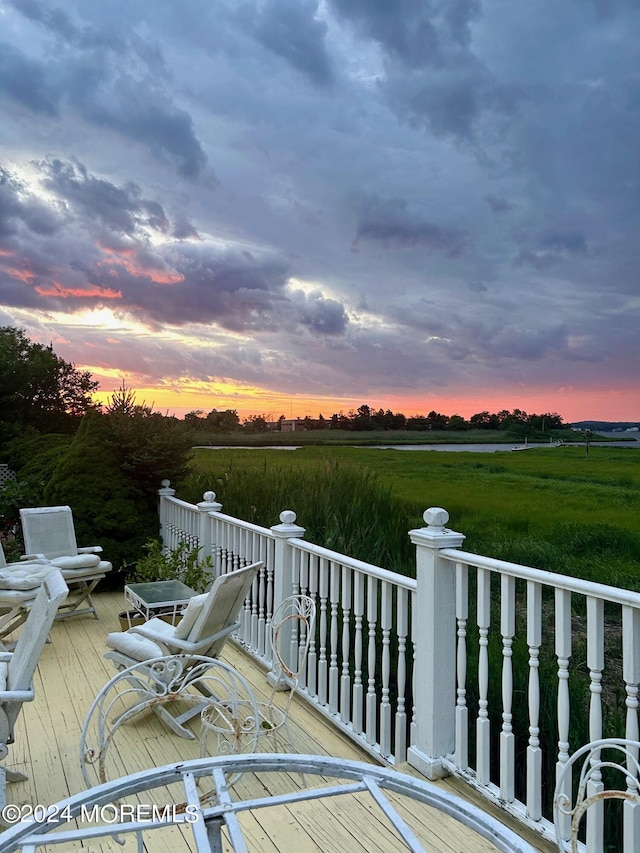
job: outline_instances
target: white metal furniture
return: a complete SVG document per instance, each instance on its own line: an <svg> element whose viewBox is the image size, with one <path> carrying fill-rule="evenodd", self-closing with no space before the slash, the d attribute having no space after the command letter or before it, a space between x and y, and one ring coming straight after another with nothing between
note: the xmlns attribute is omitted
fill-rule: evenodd
<svg viewBox="0 0 640 853"><path fill-rule="evenodd" d="M623 800L621 837L616 848L621 853L636 853L640 847L640 742L619 738L607 738L594 741L575 751L558 773L554 799L554 820L557 844L560 851L575 853L585 849L589 853L598 853L611 849L612 839L605 839L605 807L613 800ZM578 840L582 819L586 821L585 845ZM572 776L577 769L578 775L577 780Z"/></svg>
<svg viewBox="0 0 640 853"><path fill-rule="evenodd" d="M0 652L0 758L5 758L8 753L8 746L14 740L14 725L24 702L34 700L33 676L40 656L58 609L68 594L68 588L59 570L52 570L47 576L39 588L13 652ZM0 808L6 804L6 782L27 778L23 774L0 766Z"/></svg>
<svg viewBox="0 0 640 853"><path fill-rule="evenodd" d="M178 580L166 580L160 581L125 584L124 593L126 610L129 614L132 609L148 620L154 615L169 614L175 618L182 609L198 593L190 587Z"/></svg>
<svg viewBox="0 0 640 853"><path fill-rule="evenodd" d="M254 751L257 736L258 720L257 704L249 684L233 667L221 661L203 656L172 655L143 663L138 663L119 672L103 687L92 704L83 724L80 746L80 765L85 783L88 787L122 774L113 772L116 760L126 768L127 756L118 750L118 731L122 725L135 725L139 716L147 709L161 707L178 702L200 708L204 694L209 697L206 708L209 720L216 730L218 753L231 754L246 749Z"/></svg>
<svg viewBox="0 0 640 853"><path fill-rule="evenodd" d="M359 797L367 807L406 848L413 851L425 851L429 849L401 815L394 802L397 796L410 809L416 801L427 805L461 823L505 853L535 853L535 848L478 807L427 782L374 765L315 755L253 754L192 760L157 768L107 782L51 806L48 820L18 824L0 835L0 849L5 853L21 849L32 851L51 845L50 849L86 839L138 837L139 849L155 849L157 833L180 824L196 853L210 853L230 848L235 851L253 850L243 832L242 813L260 816L261 809L283 810L282 821L270 820L270 848L290 850L291 834L285 835L292 814L285 809L290 803L299 813L308 801ZM259 781L245 798L233 798L229 777L250 773L280 775L279 792L265 795L263 785ZM178 783L180 802L174 809L169 805L154 812L139 805L153 802L153 792L159 787ZM335 850L330 828L333 820L331 806L327 804L315 841L317 850ZM288 774L313 776L312 784L302 790L291 786ZM103 823L82 821L75 825L73 818L88 814L104 815ZM208 792L203 795L197 783L204 777L213 782L215 797ZM359 835L359 828L354 826L354 843ZM332 777L329 784L317 776Z"/></svg>
<svg viewBox="0 0 640 853"><path fill-rule="evenodd" d="M51 506L53 507L25 508L20 510L22 530L27 554L26 558L31 558L35 555L44 556L60 569L71 591L71 595L57 618L64 618L90 613L97 617L97 612L91 597L91 593L97 584L112 568L111 563L101 559L99 555L102 551L101 546L91 546L78 548L76 538L71 507L67 506Z"/></svg>
<svg viewBox="0 0 640 853"><path fill-rule="evenodd" d="M238 614L249 593L250 588L263 563L258 562L217 578L209 592L192 598L177 625L172 625L159 618L154 618L145 623L122 632L114 632L107 635L106 643L110 650L105 655L119 669L167 655L183 654L187 657L197 655L217 658L230 634L239 627ZM184 726L184 722L202 709L191 709L183 714L172 715L168 706L157 705L152 708L175 733L192 739L193 733Z"/></svg>
<svg viewBox="0 0 640 853"><path fill-rule="evenodd" d="M282 735L286 735L286 744L291 751L295 753L295 746L287 724L291 701L306 667L307 655L315 624L316 608L314 600L307 595L294 595L283 600L273 615L271 624L270 639L273 657L272 670L269 677L273 684L273 689L269 701L258 703L261 718L259 733L261 738L272 737L270 752L282 751L284 740ZM276 703L276 695L284 690L288 692L286 703Z"/></svg>

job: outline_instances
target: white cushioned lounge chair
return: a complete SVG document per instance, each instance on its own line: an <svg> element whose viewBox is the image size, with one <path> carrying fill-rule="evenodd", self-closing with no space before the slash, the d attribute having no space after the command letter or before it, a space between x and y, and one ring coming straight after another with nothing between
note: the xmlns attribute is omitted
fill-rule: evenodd
<svg viewBox="0 0 640 853"><path fill-rule="evenodd" d="M113 661L118 670L128 668L139 662L151 661L160 657L171 655L218 657L227 639L240 625L238 617L241 608L259 571L263 566L264 562L257 562L216 578L209 592L190 599L180 621L174 626L157 617L123 632L114 632L107 635L106 643L110 650L104 656ZM182 724L201 709L190 709L186 714L174 716L168 710L168 704L152 708L175 733L192 739L193 734Z"/></svg>
<svg viewBox="0 0 640 853"><path fill-rule="evenodd" d="M21 509L20 514L26 553L25 559L46 558L62 572L71 594L57 618L60 619L90 613L99 618L90 594L97 584L112 568L112 563L101 559L102 547L94 546L78 548L76 538L71 507L67 506L46 507Z"/></svg>

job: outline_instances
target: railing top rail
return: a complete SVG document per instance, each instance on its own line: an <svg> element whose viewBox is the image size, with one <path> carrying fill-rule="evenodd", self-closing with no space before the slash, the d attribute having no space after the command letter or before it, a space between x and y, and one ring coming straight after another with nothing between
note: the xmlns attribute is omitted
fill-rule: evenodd
<svg viewBox="0 0 640 853"><path fill-rule="evenodd" d="M179 507L197 512L197 506L193 504L170 495L162 495L163 499Z"/></svg>
<svg viewBox="0 0 640 853"><path fill-rule="evenodd" d="M417 583L415 579L356 559L298 538L292 538L288 540L290 546L306 552L346 566L357 571L371 575L382 581L388 582L415 592L417 588Z"/></svg>
<svg viewBox="0 0 640 853"><path fill-rule="evenodd" d="M272 539L276 538L270 529L225 514L215 510L208 513L209 516L243 529L259 534Z"/></svg>
<svg viewBox="0 0 640 853"><path fill-rule="evenodd" d="M615 603L640 608L640 593L595 582L525 566L456 549L443 549L438 552L440 556L450 561L463 563L525 580L532 581L587 596L595 597Z"/></svg>

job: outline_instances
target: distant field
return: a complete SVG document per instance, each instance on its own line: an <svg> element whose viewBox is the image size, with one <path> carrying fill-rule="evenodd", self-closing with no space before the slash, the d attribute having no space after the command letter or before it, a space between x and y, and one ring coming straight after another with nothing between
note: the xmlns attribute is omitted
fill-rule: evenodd
<svg viewBox="0 0 640 853"><path fill-rule="evenodd" d="M242 514L242 500L226 486L242 472L248 483L260 484L260 492L290 477L292 491L296 476L305 477L309 492L309 477L321 480L329 469L360 470L389 492L405 523L406 530L422 524L421 513L430 506L443 506L450 514L449 526L467 536L465 548L483 554L613 584L640 588L640 451L635 449L591 447L586 460L584 446L536 449L526 453L485 453L430 451L416 452L346 447L307 447L294 451L225 449L195 451L195 468L199 473L196 489L206 483L219 494L227 512ZM253 519L266 526L278 522L273 503L264 510L250 503ZM295 508L302 526L310 526L310 519L300 516L293 493L288 505L285 491L277 497L284 502L280 509ZM305 514L313 514L313 503L305 503Z"/></svg>
<svg viewBox="0 0 640 853"><path fill-rule="evenodd" d="M339 445L364 446L398 444L494 444L503 443L508 446L521 443L523 439L520 435L498 430L473 429L457 431L438 430L420 431L395 430L358 432L342 430L306 430L291 432L246 433L234 432L226 434L202 432L200 444L208 445L236 447L247 445L254 447L280 445L290 446L303 445ZM557 430L550 433L541 434L541 439L529 438L530 442L548 443L550 437L559 438L571 442L583 442L581 435L570 430Z"/></svg>

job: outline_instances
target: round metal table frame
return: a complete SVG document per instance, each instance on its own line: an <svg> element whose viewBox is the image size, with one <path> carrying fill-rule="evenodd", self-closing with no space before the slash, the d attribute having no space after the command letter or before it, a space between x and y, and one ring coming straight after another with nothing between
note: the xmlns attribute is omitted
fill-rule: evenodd
<svg viewBox="0 0 640 853"><path fill-rule="evenodd" d="M123 837L131 833L137 834L138 849L149 843L149 836L170 825L181 824L193 835L193 851L205 853L222 850L223 832L234 851L249 851L239 820L241 813L322 798L369 793L374 807L381 810L409 851L427 851L386 795L387 791L403 795L443 812L494 844L497 849L506 853L535 853L535 848L482 809L428 782L376 765L317 755L253 754L210 757L155 768L110 781L87 790L50 807L49 819L15 825L0 835L0 850L5 853L16 850L35 851L38 847L106 837ZM139 802L144 792L173 783L181 783L184 801L178 810L167 809L155 819L134 820L129 813L127 819L105 825L80 821L76 826L72 821L95 807L121 808L126 797L136 795ZM239 773L295 773L310 777L312 785L284 793L245 799L234 799L227 780ZM218 801L206 805L202 803L197 781L206 776L214 786ZM335 785L311 777L331 777Z"/></svg>

